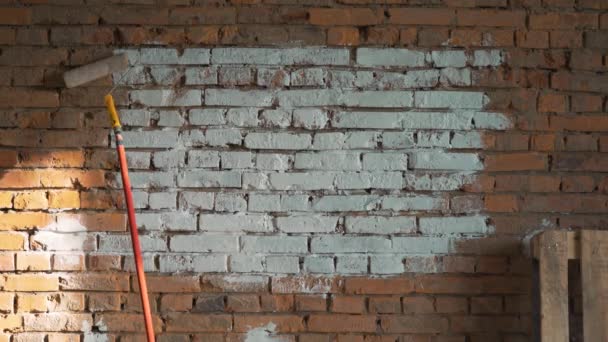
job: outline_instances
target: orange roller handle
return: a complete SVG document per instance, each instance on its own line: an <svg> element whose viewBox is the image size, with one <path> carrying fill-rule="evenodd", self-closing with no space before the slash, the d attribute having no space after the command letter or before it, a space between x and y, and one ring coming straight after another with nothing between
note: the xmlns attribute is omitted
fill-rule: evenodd
<svg viewBox="0 0 608 342"><path fill-rule="evenodd" d="M105 96L105 102L116 139L116 147L118 155L121 175L127 209L128 219L138 282L144 317L147 339L148 342L155 342L155 338L146 282L143 261L138 233L132 192L128 169L125 149L123 143L122 133L120 121L111 94Z"/></svg>

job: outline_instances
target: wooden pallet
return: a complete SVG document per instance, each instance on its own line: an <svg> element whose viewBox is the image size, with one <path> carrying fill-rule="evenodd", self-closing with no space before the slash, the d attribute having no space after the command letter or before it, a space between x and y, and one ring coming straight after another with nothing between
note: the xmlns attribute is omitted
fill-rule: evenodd
<svg viewBox="0 0 608 342"><path fill-rule="evenodd" d="M568 259L580 259L581 263L583 298L583 333L585 342L608 342L608 231L584 230L574 232L554 230L542 232L532 239L532 254L539 262L540 316L540 330L541 342L569 342L568 283Z"/></svg>

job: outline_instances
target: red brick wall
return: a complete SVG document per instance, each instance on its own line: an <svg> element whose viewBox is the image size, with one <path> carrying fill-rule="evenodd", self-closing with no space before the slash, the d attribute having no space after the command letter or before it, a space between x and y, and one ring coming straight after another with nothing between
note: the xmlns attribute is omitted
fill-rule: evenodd
<svg viewBox="0 0 608 342"><path fill-rule="evenodd" d="M114 0L5 0L0 2L0 247L0 341L86 341L94 336L119 342L144 339L134 275L123 268L124 257L81 253L67 258L50 253L38 253L29 240L31 233L59 219L77 213L92 231L125 231L125 217L114 208L123 208L121 193L108 187L114 165L101 98L113 83L109 77L90 87L65 90L60 75L69 68L111 55L115 48L140 45L197 46L301 46L389 46L415 48L460 48L497 47L506 51L507 62L499 68L474 72L475 86L490 96L489 108L510 114L517 125L510 131L487 133L486 170L478 184L462 189L460 204L488 213L495 228L493 236L461 242L456 255L441 257L445 274L409 274L381 279L342 276L322 278L277 277L243 278L237 286L216 275L156 275L149 279L159 337L165 341L245 341L251 328L274 323L282 341L433 342L530 341L532 337L531 261L525 256L524 237L535 230L559 228L604 228L607 219L608 123L605 116L608 85L608 2L602 0L314 0L294 1ZM125 103L120 88L116 100Z"/></svg>

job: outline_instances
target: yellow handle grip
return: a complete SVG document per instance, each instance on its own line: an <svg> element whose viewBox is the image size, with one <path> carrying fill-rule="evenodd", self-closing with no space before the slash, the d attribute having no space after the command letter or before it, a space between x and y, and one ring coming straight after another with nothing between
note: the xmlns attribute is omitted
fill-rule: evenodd
<svg viewBox="0 0 608 342"><path fill-rule="evenodd" d="M114 128L121 127L120 121L116 110L113 98L111 94L107 94L104 99L112 126Z"/></svg>

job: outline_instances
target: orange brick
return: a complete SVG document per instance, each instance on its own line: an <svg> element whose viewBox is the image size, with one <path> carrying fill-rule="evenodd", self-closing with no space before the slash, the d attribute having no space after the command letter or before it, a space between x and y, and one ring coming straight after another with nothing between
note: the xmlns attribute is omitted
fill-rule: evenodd
<svg viewBox="0 0 608 342"><path fill-rule="evenodd" d="M563 13L559 12L551 12L553 13L541 14L531 14L529 18L529 24L532 29L596 29L598 26L598 15L593 13L589 13L567 12Z"/></svg>
<svg viewBox="0 0 608 342"><path fill-rule="evenodd" d="M17 193L14 198L14 208L23 210L24 209L34 210L39 209L48 209L48 202L47 195L46 191L34 191L32 192L25 192Z"/></svg>
<svg viewBox="0 0 608 342"><path fill-rule="evenodd" d="M10 315L1 315L0 313L0 331L6 330L11 331L15 331L21 327L22 325L22 316L20 315L8 314Z"/></svg>
<svg viewBox="0 0 608 342"><path fill-rule="evenodd" d="M7 252L0 252L0 271L14 271L15 269L14 258L15 260L14 253L8 252Z"/></svg>
<svg viewBox="0 0 608 342"><path fill-rule="evenodd" d="M412 279L407 277L384 279L376 279L360 277L353 277L345 279L345 293L350 294L405 294L413 292L414 288L414 283Z"/></svg>
<svg viewBox="0 0 608 342"><path fill-rule="evenodd" d="M191 27L187 28L186 36L189 41L196 44L219 44L219 26L202 26L200 27Z"/></svg>
<svg viewBox="0 0 608 342"><path fill-rule="evenodd" d="M0 235L0 250L23 250L25 246L27 240L27 236L21 233L13 232L2 232Z"/></svg>
<svg viewBox="0 0 608 342"><path fill-rule="evenodd" d="M359 30L354 27L333 27L328 30L327 41L329 45L337 45L354 46L359 44Z"/></svg>
<svg viewBox="0 0 608 342"><path fill-rule="evenodd" d="M560 94L541 94L539 97L538 111L542 113L548 112L563 113L568 110L568 96Z"/></svg>
<svg viewBox="0 0 608 342"><path fill-rule="evenodd" d="M442 28L430 28L424 29L419 30L418 35L418 45L426 47L439 47L444 45L448 42L449 38L449 30Z"/></svg>
<svg viewBox="0 0 608 342"><path fill-rule="evenodd" d="M16 254L16 266L17 270L24 271L47 271L51 269L50 258L51 260L50 253L24 252Z"/></svg>
<svg viewBox="0 0 608 342"><path fill-rule="evenodd" d="M485 168L489 171L512 171L535 170L545 170L547 166L547 156L539 153L530 153L523 152L519 153L515 153L492 155L487 155L485 158Z"/></svg>
<svg viewBox="0 0 608 342"><path fill-rule="evenodd" d="M0 44L7 45L11 45L15 44L15 40L16 34L15 30L11 28L0 28ZM8 71L8 75L4 74L3 73L4 81L2 85L10 85L10 78L11 78L9 69L4 69L4 71Z"/></svg>
<svg viewBox="0 0 608 342"><path fill-rule="evenodd" d="M246 332L254 328L263 327L272 322L272 323L276 325L276 331L280 333L288 333L301 332L305 330L304 321L302 316L291 314L272 314L268 315L234 315L234 332ZM309 327L310 329L310 322Z"/></svg>
<svg viewBox="0 0 608 342"><path fill-rule="evenodd" d="M127 218L125 213L89 213L83 212L79 214L72 214L65 213L56 215L57 219L57 223L59 226L66 225L74 225L76 222L86 228L87 231L126 231L127 223Z"/></svg>
<svg viewBox="0 0 608 342"><path fill-rule="evenodd" d="M346 333L365 332L369 332L371 333L376 331L376 315L355 315L335 314L329 315L317 314L313 314L309 317L308 324L308 330L314 332L342 332Z"/></svg>
<svg viewBox="0 0 608 342"><path fill-rule="evenodd" d="M102 170L91 170L87 171L83 170L54 170L44 170L40 171L40 182L43 187L57 187L70 188L77 184L85 188L100 187L106 187L105 172Z"/></svg>
<svg viewBox="0 0 608 342"><path fill-rule="evenodd" d="M513 195L505 194L490 194L485 196L485 209L491 212L514 212L518 211L518 203L517 196Z"/></svg>
<svg viewBox="0 0 608 342"><path fill-rule="evenodd" d="M226 311L239 312L261 312L260 297L256 295L250 295L244 294L242 295L230 295L227 300L226 307Z"/></svg>
<svg viewBox="0 0 608 342"><path fill-rule="evenodd" d="M543 49L549 47L549 33L546 31L518 31L516 34L516 38L517 46L524 48L528 48Z"/></svg>
<svg viewBox="0 0 608 342"><path fill-rule="evenodd" d="M42 228L46 226L52 222L52 216L44 213L25 212L23 213L0 213L0 230L22 230L34 228Z"/></svg>
<svg viewBox="0 0 608 342"><path fill-rule="evenodd" d="M55 271L81 271L85 269L85 258L83 254L54 254L52 260L52 269Z"/></svg>
<svg viewBox="0 0 608 342"><path fill-rule="evenodd" d="M0 208L12 208L13 197L14 193L6 191L0 191Z"/></svg>
<svg viewBox="0 0 608 342"><path fill-rule="evenodd" d="M113 271L122 269L121 264L121 257L118 255L89 255L88 260L89 268L93 271Z"/></svg>
<svg viewBox="0 0 608 342"><path fill-rule="evenodd" d="M589 115L577 115L575 116L552 116L550 123L551 129L558 130L578 131L587 132L601 132L608 131L608 117Z"/></svg>
<svg viewBox="0 0 608 342"><path fill-rule="evenodd" d="M399 42L399 29L392 27L368 27L365 31L365 43L373 45L388 45L393 46Z"/></svg>
<svg viewBox="0 0 608 342"><path fill-rule="evenodd" d="M119 293L89 293L88 296L88 309L93 312L104 311L120 311L121 307L121 299Z"/></svg>
<svg viewBox="0 0 608 342"><path fill-rule="evenodd" d="M17 312L23 313L28 312L47 312L47 294L38 294L20 293L17 297Z"/></svg>
<svg viewBox="0 0 608 342"><path fill-rule="evenodd" d="M482 45L484 46L507 47L514 46L514 32L511 30L496 29L498 30L490 30L483 33L482 41Z"/></svg>
<svg viewBox="0 0 608 342"><path fill-rule="evenodd" d="M26 7L2 7L0 10L0 25L26 25L30 24L32 20L31 9Z"/></svg>
<svg viewBox="0 0 608 342"><path fill-rule="evenodd" d="M10 274L6 276L6 280L4 290L9 291L55 291L59 289L58 276L38 274Z"/></svg>
<svg viewBox="0 0 608 342"><path fill-rule="evenodd" d="M12 293L0 293L0 313L9 313L13 311L14 305L14 294Z"/></svg>
<svg viewBox="0 0 608 342"><path fill-rule="evenodd" d="M84 166L85 159L83 151L21 151L19 155L21 159L19 165L23 167L80 167Z"/></svg>
<svg viewBox="0 0 608 342"><path fill-rule="evenodd" d="M6 168L10 168L13 167L18 164L18 155L16 151L10 150L0 150L0 167ZM3 176L4 178L4 173Z"/></svg>
<svg viewBox="0 0 608 342"><path fill-rule="evenodd" d="M403 297L402 300L404 313L417 314L426 314L434 312L434 303L433 298L429 297L416 296L412 297Z"/></svg>
<svg viewBox="0 0 608 342"><path fill-rule="evenodd" d="M369 307L370 313L401 313L401 304L400 297L381 297L375 296L369 298Z"/></svg>
<svg viewBox="0 0 608 342"><path fill-rule="evenodd" d="M581 48L583 44L583 39L582 32L572 31L566 31L561 30L557 31L550 31L550 46L553 48Z"/></svg>
<svg viewBox="0 0 608 342"><path fill-rule="evenodd" d="M551 151L555 150L555 146L556 138L554 134L540 134L532 136L532 149L538 151Z"/></svg>
<svg viewBox="0 0 608 342"><path fill-rule="evenodd" d="M40 187L40 177L39 172L35 171L13 170L5 171L0 179L0 188L8 188L12 189L23 188L33 188Z"/></svg>
<svg viewBox="0 0 608 342"><path fill-rule="evenodd" d="M354 26L363 26L380 24L384 19L384 15L383 11L379 9L363 8L314 8L309 10L309 22L314 25L331 26L349 25Z"/></svg>
<svg viewBox="0 0 608 342"><path fill-rule="evenodd" d="M332 296L331 305L330 309L332 312L345 313L362 313L366 311L365 297L359 296Z"/></svg>
<svg viewBox="0 0 608 342"><path fill-rule="evenodd" d="M464 47L475 46L480 46L482 41L482 34L479 30L459 29L455 29L451 31L450 38L450 46L460 46Z"/></svg>
<svg viewBox="0 0 608 342"><path fill-rule="evenodd" d="M261 295L260 297L261 307L262 311L273 312L288 312L294 310L294 295Z"/></svg>
<svg viewBox="0 0 608 342"><path fill-rule="evenodd" d="M417 29L415 28L406 28L400 30L400 36L399 41L401 45L405 45L407 46L415 44L417 41Z"/></svg>
<svg viewBox="0 0 608 342"><path fill-rule="evenodd" d="M176 295L170 294L166 294L161 297L160 307L163 312L176 311L191 311L193 304L193 295L182 295L178 294Z"/></svg>
<svg viewBox="0 0 608 342"><path fill-rule="evenodd" d="M574 112L602 112L602 103L603 105L602 97L598 95L580 94L573 94L571 97L571 110Z"/></svg>
<svg viewBox="0 0 608 342"><path fill-rule="evenodd" d="M80 207L80 199L78 191L73 191L65 190L59 191L49 191L48 198L49 204L49 208L54 209L76 209Z"/></svg>
<svg viewBox="0 0 608 342"><path fill-rule="evenodd" d="M327 299L326 295L296 295L295 297L296 311L327 311Z"/></svg>
<svg viewBox="0 0 608 342"><path fill-rule="evenodd" d="M456 14L457 18L456 21L458 26L478 26L501 27L524 27L526 20L526 12L518 10L497 10L475 9L459 9Z"/></svg>
<svg viewBox="0 0 608 342"><path fill-rule="evenodd" d="M451 9L433 8L396 8L392 9L389 9L389 24L412 25L438 25L445 26L453 24L456 15L455 10Z"/></svg>

